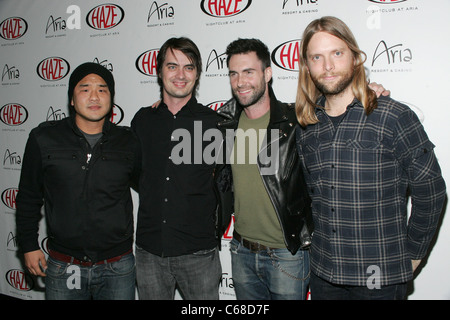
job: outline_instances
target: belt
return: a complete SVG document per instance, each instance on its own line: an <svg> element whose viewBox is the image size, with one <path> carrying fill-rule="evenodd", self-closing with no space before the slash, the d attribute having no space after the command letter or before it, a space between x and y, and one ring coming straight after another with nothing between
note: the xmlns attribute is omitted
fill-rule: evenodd
<svg viewBox="0 0 450 320"><path fill-rule="evenodd" d="M263 245L262 244L250 241L241 237L242 236L235 231L233 231L233 237L238 241L246 248L253 252L273 250L277 249Z"/></svg>
<svg viewBox="0 0 450 320"><path fill-rule="evenodd" d="M105 264L119 261L122 257L132 252L132 248L130 250L120 255L115 257L94 262L87 260L80 260L74 257L67 255L51 250L49 250L49 256L56 260L67 263L84 266L90 267L91 266Z"/></svg>

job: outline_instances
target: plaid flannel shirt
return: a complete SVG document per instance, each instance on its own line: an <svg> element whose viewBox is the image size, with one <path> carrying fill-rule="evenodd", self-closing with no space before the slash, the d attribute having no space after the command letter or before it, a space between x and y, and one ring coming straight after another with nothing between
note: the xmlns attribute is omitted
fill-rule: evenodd
<svg viewBox="0 0 450 320"><path fill-rule="evenodd" d="M417 116L410 108L387 97L380 97L378 101L378 108L367 116L361 103L356 99L347 107L347 113L336 129L322 107L315 110L320 123L297 129L297 144L312 201L314 224L311 252L311 268L316 275L332 283L349 285L366 286L376 275L380 285L403 283L413 278L411 259L421 259L425 255L436 229L445 197L445 184L433 150L434 146L429 140ZM412 205L409 221L407 211L407 191L411 197ZM326 99L320 98L318 104L323 106Z"/></svg>

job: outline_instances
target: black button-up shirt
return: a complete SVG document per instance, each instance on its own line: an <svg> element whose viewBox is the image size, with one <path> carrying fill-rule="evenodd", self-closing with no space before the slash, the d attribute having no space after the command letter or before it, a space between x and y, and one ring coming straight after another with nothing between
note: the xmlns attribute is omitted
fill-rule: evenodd
<svg viewBox="0 0 450 320"><path fill-rule="evenodd" d="M218 118L216 112L198 103L194 97L174 116L163 102L156 108L147 107L139 110L132 121L131 127L136 133L140 141L142 149L142 170L139 185L139 193L140 203L139 207L136 237L136 244L150 253L162 256L177 256L215 247L217 243L215 236L215 220L216 200L213 188L213 175L214 163L205 148L215 142L202 138L206 130L215 129Z"/></svg>

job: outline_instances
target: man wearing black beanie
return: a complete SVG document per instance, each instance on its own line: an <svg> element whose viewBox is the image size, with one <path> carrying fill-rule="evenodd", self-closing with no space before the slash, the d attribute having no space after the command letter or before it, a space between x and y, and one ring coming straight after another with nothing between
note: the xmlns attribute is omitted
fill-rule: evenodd
<svg viewBox="0 0 450 320"><path fill-rule="evenodd" d="M94 63L84 63L74 70L69 81L68 99L70 116L62 120L43 123L31 131L25 149L18 194L16 199L17 209L16 217L17 233L20 248L24 255L26 267L31 274L45 277L46 299L109 299L135 299L135 263L132 251L133 235L133 207L130 189L140 172L140 157L139 146L133 133L127 128L117 126L109 121L115 92L113 75L101 65ZM47 224L48 248L40 248L38 237L39 222L43 204ZM48 250L48 260L42 250Z"/></svg>

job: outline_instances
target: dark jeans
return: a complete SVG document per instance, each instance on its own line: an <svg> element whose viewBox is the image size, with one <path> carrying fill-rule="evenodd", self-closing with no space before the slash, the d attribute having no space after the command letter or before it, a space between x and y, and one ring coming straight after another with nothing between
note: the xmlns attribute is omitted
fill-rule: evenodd
<svg viewBox="0 0 450 320"><path fill-rule="evenodd" d="M311 300L403 300L406 298L407 284L405 283L393 285L383 286L379 289L370 289L364 286L358 286L336 285L322 279L311 272L310 286L311 294Z"/></svg>
<svg viewBox="0 0 450 320"><path fill-rule="evenodd" d="M139 299L144 300L170 300L174 299L175 289L178 286L184 299L189 300L219 300L219 284L221 279L222 273L218 249L202 250L191 254L173 257L162 257L152 254L137 246L136 247L137 283L138 287Z"/></svg>
<svg viewBox="0 0 450 320"><path fill-rule="evenodd" d="M47 263L48 267L46 271L45 283L46 289L46 299L53 300L134 300L136 296L135 285L135 262L134 255L131 253L122 257L119 261L86 267L59 261L49 257Z"/></svg>

